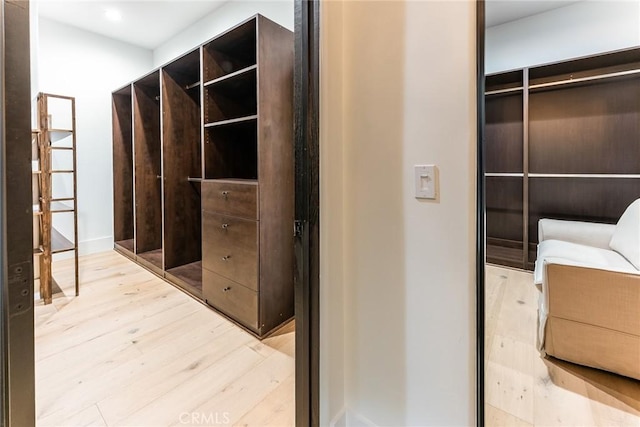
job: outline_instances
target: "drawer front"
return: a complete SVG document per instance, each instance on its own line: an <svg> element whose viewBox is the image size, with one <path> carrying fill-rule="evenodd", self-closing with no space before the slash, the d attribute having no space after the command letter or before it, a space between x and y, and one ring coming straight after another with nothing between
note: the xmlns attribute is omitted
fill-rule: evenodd
<svg viewBox="0 0 640 427"><path fill-rule="evenodd" d="M205 211L202 215L202 234L202 257L203 267L254 290L258 291L258 222L256 221L210 213Z"/></svg>
<svg viewBox="0 0 640 427"><path fill-rule="evenodd" d="M207 303L236 320L245 326L257 332L258 330L258 293L254 291L207 270L203 267L203 296Z"/></svg>
<svg viewBox="0 0 640 427"><path fill-rule="evenodd" d="M258 186L254 183L240 183L221 181L202 181L202 209L206 211L219 213L251 219L258 219Z"/></svg>

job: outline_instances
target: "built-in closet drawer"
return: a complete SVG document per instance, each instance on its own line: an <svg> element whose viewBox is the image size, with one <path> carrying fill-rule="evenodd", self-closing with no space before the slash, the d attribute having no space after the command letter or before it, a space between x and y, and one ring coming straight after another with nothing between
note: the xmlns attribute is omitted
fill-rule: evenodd
<svg viewBox="0 0 640 427"><path fill-rule="evenodd" d="M241 323L245 326L256 331L258 330L258 293L212 272L207 269L203 269L203 296L207 303Z"/></svg>
<svg viewBox="0 0 640 427"><path fill-rule="evenodd" d="M258 222L237 217L232 217L203 211L202 216L203 243L202 254L203 267L257 291L258 289L258 249L259 239Z"/></svg>
<svg viewBox="0 0 640 427"><path fill-rule="evenodd" d="M258 186L256 182L251 181L243 182L239 180L223 180L207 181L202 181L202 208L204 211L215 212L232 216L236 216L251 219L258 219Z"/></svg>

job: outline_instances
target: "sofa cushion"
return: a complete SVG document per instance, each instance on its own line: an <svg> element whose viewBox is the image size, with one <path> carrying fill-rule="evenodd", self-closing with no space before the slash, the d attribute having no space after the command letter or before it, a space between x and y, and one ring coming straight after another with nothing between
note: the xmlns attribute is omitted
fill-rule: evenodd
<svg viewBox="0 0 640 427"><path fill-rule="evenodd" d="M628 260L638 270L640 270L640 199L637 199L628 207L620 218L618 222L610 243L610 247Z"/></svg>
<svg viewBox="0 0 640 427"><path fill-rule="evenodd" d="M558 240L546 240L538 244L538 251L534 274L534 284L541 284L543 280L544 261L579 266L626 272L632 272L637 273L632 265L622 256L615 251Z"/></svg>

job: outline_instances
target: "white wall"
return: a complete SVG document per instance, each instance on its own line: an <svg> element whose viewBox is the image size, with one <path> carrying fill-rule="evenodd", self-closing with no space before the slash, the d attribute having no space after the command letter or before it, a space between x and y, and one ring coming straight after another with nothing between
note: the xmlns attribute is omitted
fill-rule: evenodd
<svg viewBox="0 0 640 427"><path fill-rule="evenodd" d="M476 136L475 69L475 1L386 2L332 2L322 4L321 167L321 426L336 420L336 425L449 425L474 425L475 301L475 154ZM413 164L437 164L440 175L440 197L434 201L419 201L413 197Z"/></svg>
<svg viewBox="0 0 640 427"><path fill-rule="evenodd" d="M486 32L486 44L485 69L487 74L600 53L640 45L640 0L609 0L607 1L584 1L512 22L488 28Z"/></svg>
<svg viewBox="0 0 640 427"><path fill-rule="evenodd" d="M153 52L53 21L40 18L38 32L39 37L38 56L38 88L45 92L76 97L77 169L79 232L80 249L83 254L111 249L113 244L112 142L111 121L111 92L151 69ZM72 230L65 222L62 233L72 237Z"/></svg>
<svg viewBox="0 0 640 427"><path fill-rule="evenodd" d="M160 66L232 27L258 13L293 31L294 19L294 0L234 0L226 3L198 21L154 50L154 67Z"/></svg>

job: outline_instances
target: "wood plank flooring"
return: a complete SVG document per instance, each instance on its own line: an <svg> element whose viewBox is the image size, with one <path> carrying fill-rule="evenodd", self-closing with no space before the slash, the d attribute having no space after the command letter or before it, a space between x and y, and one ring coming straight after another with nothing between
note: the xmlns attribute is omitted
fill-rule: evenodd
<svg viewBox="0 0 640 427"><path fill-rule="evenodd" d="M606 426L635 427L640 426L640 381L550 358L542 359L536 347L537 309L538 291L533 284L532 273L488 265L486 271L485 319L486 323L485 348L485 399L486 425L491 427L504 426Z"/></svg>
<svg viewBox="0 0 640 427"><path fill-rule="evenodd" d="M293 322L262 342L161 279L114 251L80 258L81 294L75 298L71 292L55 295L51 305L36 304L36 378L37 426L168 426L195 425L252 426L294 426L294 327ZM59 283L72 282L73 272L72 259L54 262L54 271Z"/></svg>

